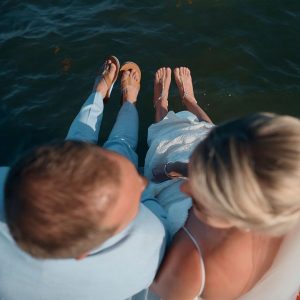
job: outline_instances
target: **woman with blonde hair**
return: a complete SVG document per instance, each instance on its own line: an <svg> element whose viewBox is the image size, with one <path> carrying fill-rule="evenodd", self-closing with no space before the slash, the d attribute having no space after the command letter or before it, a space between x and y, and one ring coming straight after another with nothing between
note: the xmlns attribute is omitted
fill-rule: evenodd
<svg viewBox="0 0 300 300"><path fill-rule="evenodd" d="M164 300L185 300L198 298L223 300L230 299L274 299L279 300L296 299L300 286L300 136L300 120L294 117L260 113L231 121L211 128L206 132L207 136L193 148L186 172L184 163L163 162L164 167L147 164L154 169L154 179L164 173L168 178L180 173L188 173L187 180L177 179L177 186L171 185L166 189L173 189L173 195L181 193L173 188L180 187L181 191L192 200L192 209L188 212L184 226L177 232L152 286L152 290ZM189 93L180 93L189 98L191 103L193 93L190 73L187 68L180 68L175 77L179 89L189 89ZM168 158L167 152L176 150L172 136L172 147L163 147L168 144L165 136L156 147L160 155ZM168 75L165 70L156 88L163 92ZM156 195L164 205L163 195L167 192L160 190ZM153 126L159 130L160 122ZM157 105L161 107L162 101L158 100ZM151 157L147 157L146 161L151 162ZM155 143L155 137L149 140ZM164 172L158 172L159 167ZM198 118L200 123L204 121ZM168 119L167 113L164 118Z"/></svg>

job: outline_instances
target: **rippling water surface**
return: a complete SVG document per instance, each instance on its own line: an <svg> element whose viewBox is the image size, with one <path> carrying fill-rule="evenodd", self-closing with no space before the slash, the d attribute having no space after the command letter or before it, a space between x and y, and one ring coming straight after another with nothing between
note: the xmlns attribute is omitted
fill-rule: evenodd
<svg viewBox="0 0 300 300"><path fill-rule="evenodd" d="M121 61L134 60L142 67L142 85L138 106L141 121L139 155L143 157L147 148L146 142L147 128L153 120L154 111L152 103L153 75L159 66L187 66L191 68L197 100L216 122L258 111L271 111L300 116L300 1L239 0L139 1L10 1L1 0L0 5L0 138L0 164L9 164L23 151L31 147L66 135L68 127L91 89L95 75L104 58L109 54L117 55ZM104 141L110 131L119 108L120 89L118 83L105 112L99 143ZM176 111L183 110L173 79L170 93L169 106Z"/></svg>

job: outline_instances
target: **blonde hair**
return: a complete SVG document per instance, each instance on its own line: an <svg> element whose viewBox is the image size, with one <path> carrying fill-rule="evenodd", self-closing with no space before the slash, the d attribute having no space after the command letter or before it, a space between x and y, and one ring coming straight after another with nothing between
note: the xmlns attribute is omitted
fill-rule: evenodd
<svg viewBox="0 0 300 300"><path fill-rule="evenodd" d="M254 230L272 235L281 235L287 233L300 219L300 120L293 117L262 113L228 122L214 128L206 138L194 149L190 162L190 177L194 200L204 206L215 216L228 220L238 228Z"/></svg>

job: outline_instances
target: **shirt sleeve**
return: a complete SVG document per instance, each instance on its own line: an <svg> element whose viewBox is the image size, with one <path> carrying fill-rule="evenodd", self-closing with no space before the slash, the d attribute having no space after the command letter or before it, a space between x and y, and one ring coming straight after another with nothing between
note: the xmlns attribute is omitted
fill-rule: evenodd
<svg viewBox="0 0 300 300"><path fill-rule="evenodd" d="M167 245L169 244L171 237L169 225L167 217L167 213L165 209L161 206L157 199L154 196L151 190L147 187L143 193L142 196L141 203L145 205L161 222L165 228Z"/></svg>

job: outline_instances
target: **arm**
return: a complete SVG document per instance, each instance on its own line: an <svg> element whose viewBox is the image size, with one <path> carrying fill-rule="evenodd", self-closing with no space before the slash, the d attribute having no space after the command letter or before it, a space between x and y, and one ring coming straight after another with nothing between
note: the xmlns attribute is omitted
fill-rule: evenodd
<svg viewBox="0 0 300 300"><path fill-rule="evenodd" d="M188 175L188 164L183 162L177 161L175 162L170 162L166 164L161 164L153 168L152 172L153 176L153 181L156 182L162 182L171 179L182 178L186 178Z"/></svg>
<svg viewBox="0 0 300 300"><path fill-rule="evenodd" d="M168 222L167 218L167 214L166 210L162 207L155 197L153 193L153 189L151 188L151 184L146 187L146 188L143 193L141 199L141 203L149 209L160 221L163 225L166 233L166 237L167 245L169 244L170 240L170 231Z"/></svg>
<svg viewBox="0 0 300 300"><path fill-rule="evenodd" d="M154 281L150 288L163 299L166 300L190 300L198 296L201 286L201 282L200 261L198 252L191 241L186 236L182 229L176 235L162 263Z"/></svg>
<svg viewBox="0 0 300 300"><path fill-rule="evenodd" d="M197 236L202 235L203 251L205 255L205 289L203 295L204 299L236 299L249 290L263 274L257 276L257 272L262 272L262 268L258 268L258 263L253 261L254 253L257 250L256 254L262 251L261 238L254 239L252 235L242 233L238 230L213 228L200 222L195 233ZM202 278L199 254L194 245L181 229L176 235L172 244L165 257L154 282L151 287L157 294L165 300L190 300L197 296L200 290L204 278ZM187 224L198 220L190 217ZM268 263L268 259L263 255L264 264ZM270 265L264 269L268 269Z"/></svg>

